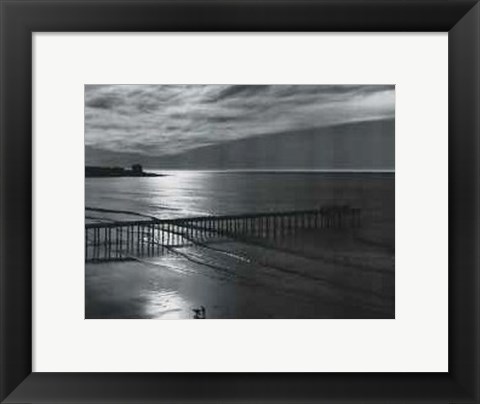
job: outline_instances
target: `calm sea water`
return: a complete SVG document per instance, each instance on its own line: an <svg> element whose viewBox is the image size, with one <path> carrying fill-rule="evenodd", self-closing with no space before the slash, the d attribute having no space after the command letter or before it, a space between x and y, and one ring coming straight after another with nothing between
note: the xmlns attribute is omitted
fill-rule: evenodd
<svg viewBox="0 0 480 404"><path fill-rule="evenodd" d="M394 173L339 173L301 172L248 172L166 171L150 171L166 175L162 177L86 178L85 206L115 210L130 211L160 218L251 213L277 211L306 210L316 208L326 204L347 204L376 211L380 213L389 208L384 201L392 197L392 187L394 187ZM102 213L92 215L105 218L112 216Z"/></svg>
<svg viewBox="0 0 480 404"><path fill-rule="evenodd" d="M304 233L293 239L284 240L275 248L256 245L225 239L210 247L194 246L178 249L178 253L130 262L86 265L86 318L192 318L192 310L201 306L206 308L208 318L394 318L394 218L395 178L393 173L251 172L215 172L169 171L162 177L126 178L86 178L85 207L133 212L120 214L87 210L86 221L139 219L133 213L161 218L304 210L335 204L348 205L362 209L364 219L362 228L354 232L328 230Z"/></svg>

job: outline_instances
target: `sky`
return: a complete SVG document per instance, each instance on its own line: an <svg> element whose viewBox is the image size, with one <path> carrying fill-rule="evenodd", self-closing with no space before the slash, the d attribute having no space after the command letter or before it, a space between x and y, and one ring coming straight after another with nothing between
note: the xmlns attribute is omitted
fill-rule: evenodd
<svg viewBox="0 0 480 404"><path fill-rule="evenodd" d="M300 131L342 124L393 118L395 111L395 87L390 85L151 85L85 85L85 144L91 148L112 152L135 153L146 156L157 157L179 154L201 147L261 135Z"/></svg>

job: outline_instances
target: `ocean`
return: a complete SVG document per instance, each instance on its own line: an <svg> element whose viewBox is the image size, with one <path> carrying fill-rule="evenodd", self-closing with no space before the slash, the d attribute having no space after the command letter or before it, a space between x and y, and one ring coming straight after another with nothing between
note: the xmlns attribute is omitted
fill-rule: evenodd
<svg viewBox="0 0 480 404"><path fill-rule="evenodd" d="M359 228L306 229L273 242L266 240L247 240L224 236L196 244L180 246L165 253L118 262L87 262L85 266L85 318L129 318L182 319L193 318L203 306L206 319L241 318L273 319L278 318L395 318L395 173L388 172L256 171L161 171L144 169L164 176L156 177L85 178L86 223L139 220L145 217L163 219L298 211L318 209L324 206L347 206L360 209L362 220Z"/></svg>

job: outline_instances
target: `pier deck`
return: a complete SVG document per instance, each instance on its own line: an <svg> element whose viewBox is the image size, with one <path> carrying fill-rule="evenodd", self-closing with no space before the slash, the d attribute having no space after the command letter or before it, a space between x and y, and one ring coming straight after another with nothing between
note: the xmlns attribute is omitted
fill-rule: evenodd
<svg viewBox="0 0 480 404"><path fill-rule="evenodd" d="M210 240L215 238L224 237L235 239L277 239L294 233L300 230L308 229L351 228L360 226L361 220L360 209L347 206L330 206L314 210L281 212L271 212L241 215L192 217L171 219L156 219L85 224L85 262L98 262L133 259L135 257L144 257L160 255L176 247Z"/></svg>

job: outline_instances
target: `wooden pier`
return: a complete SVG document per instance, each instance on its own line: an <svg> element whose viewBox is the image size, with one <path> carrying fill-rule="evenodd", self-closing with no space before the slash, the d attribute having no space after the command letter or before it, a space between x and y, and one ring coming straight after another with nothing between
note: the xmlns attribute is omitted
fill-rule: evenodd
<svg viewBox="0 0 480 404"><path fill-rule="evenodd" d="M360 226L360 209L347 206L331 206L315 210L224 216L212 216L194 217L163 220L159 219L100 223L86 223L85 228L85 261L90 262L96 262L133 259L133 257L144 257L160 255L173 248L207 241L216 238L226 237L240 240L251 239L275 239L287 236L306 229L352 228Z"/></svg>

